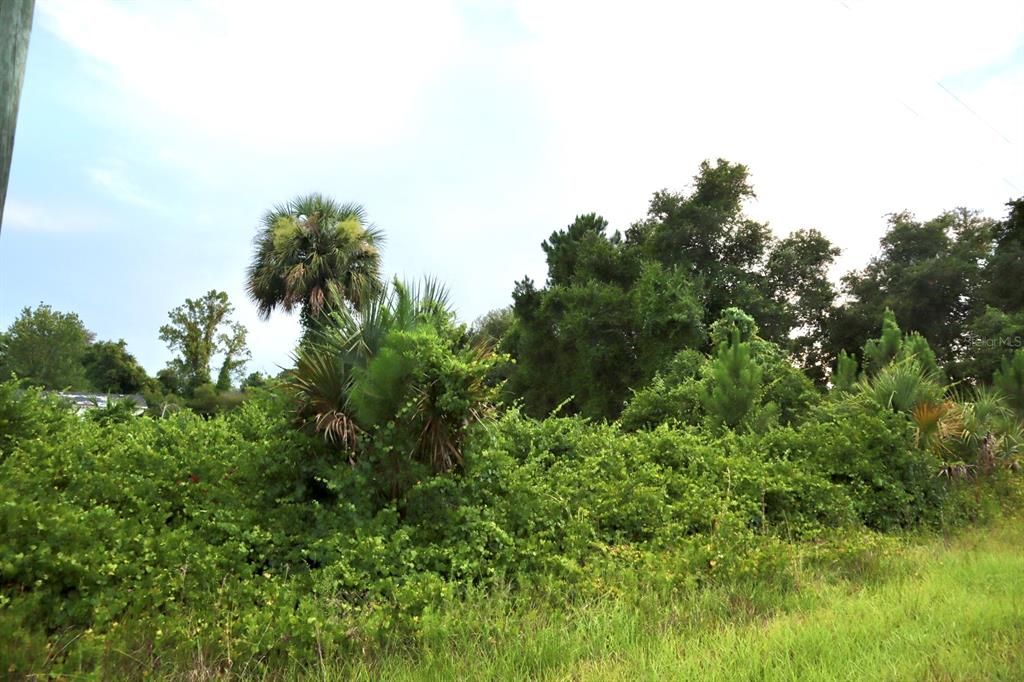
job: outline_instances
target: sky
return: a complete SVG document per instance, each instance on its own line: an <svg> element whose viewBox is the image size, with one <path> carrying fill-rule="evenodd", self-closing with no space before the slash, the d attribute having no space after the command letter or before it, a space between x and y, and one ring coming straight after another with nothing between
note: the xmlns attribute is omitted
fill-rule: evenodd
<svg viewBox="0 0 1024 682"><path fill-rule="evenodd" d="M702 160L723 158L748 165L757 195L745 209L781 237L796 229L818 228L843 250L833 275L867 264L891 212L908 210L925 219L961 205L1002 219L1008 199L1024 196L1024 2L1012 1L788 0L702 3L448 0L349 2L37 0L0 243L0 329L40 301L78 314L99 339L122 339L151 374L172 357L157 335L171 308L213 289L227 291L249 333L250 369L275 373L287 364L299 332L297 317L276 313L264 322L244 293L244 279L260 217L274 205L311 191L362 204L385 235L384 271L410 280L432 274L446 283L464 322L510 303L514 282L526 275L543 283L546 269L540 242L582 213L598 212L620 231L645 216L651 194L660 189L686 191Z"/></svg>

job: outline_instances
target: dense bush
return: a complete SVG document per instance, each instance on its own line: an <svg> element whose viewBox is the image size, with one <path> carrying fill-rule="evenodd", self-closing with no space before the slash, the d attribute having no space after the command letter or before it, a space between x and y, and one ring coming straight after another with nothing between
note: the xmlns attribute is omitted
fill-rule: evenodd
<svg viewBox="0 0 1024 682"><path fill-rule="evenodd" d="M370 463L372 475L382 496L395 501L416 482L432 474L449 472L462 465L464 445L470 428L490 417L497 388L487 379L500 361L486 345L470 345L447 302L447 291L428 278L421 286L412 286L396 281L366 299L364 310L345 308L327 315L318 332L307 337L298 350L295 369L288 373L283 385L295 401L298 422L345 453L351 462Z"/></svg>
<svg viewBox="0 0 1024 682"><path fill-rule="evenodd" d="M841 487L851 499L858 518L868 526L882 529L911 526L934 519L934 515L941 506L944 486L937 476L941 463L932 453L917 447L913 425L905 416L891 411L870 400L854 397L828 401L819 406L810 418L798 428L787 428L770 431L758 440L766 456L784 461L799 463L804 470L813 470Z"/></svg>
<svg viewBox="0 0 1024 682"><path fill-rule="evenodd" d="M17 443L47 436L62 429L72 418L69 412L63 409L58 398L54 396L46 397L39 388L21 389L15 379L0 384L0 463L12 452Z"/></svg>
<svg viewBox="0 0 1024 682"><path fill-rule="evenodd" d="M672 589L756 579L785 584L794 537L825 537L841 528L906 526L938 520L949 505L970 503L956 488L970 485L936 477L934 456L917 448L907 416L873 407L859 398L827 402L800 425L740 436L664 426L634 433L579 418L527 419L515 410L471 432L462 470L421 478L395 502L381 501L371 460L349 463L346 456L292 426L284 399L264 390L228 415L205 419L186 411L160 419L80 419L39 395L0 387L0 414L5 421L0 491L0 651L20 652L10 665L120 675L159 668L267 666L307 660L317 651L353 652L386 638L415 634L422 616L468 589L511 588L523 594L557 594L559 599L606 594L634 568Z"/></svg>
<svg viewBox="0 0 1024 682"><path fill-rule="evenodd" d="M710 359L693 349L685 349L674 356L649 384L634 391L618 421L627 430L651 428L664 423L702 425L709 429L727 428L740 431L762 431L776 424L798 424L820 397L814 385L780 346L757 336L758 328L752 317L737 308L728 308L712 326L711 337L717 345L717 352Z"/></svg>

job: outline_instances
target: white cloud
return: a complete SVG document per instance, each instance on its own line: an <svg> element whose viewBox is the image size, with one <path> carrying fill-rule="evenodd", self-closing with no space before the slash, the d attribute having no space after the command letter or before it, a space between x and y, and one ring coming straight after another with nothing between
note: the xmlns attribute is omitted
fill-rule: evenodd
<svg viewBox="0 0 1024 682"><path fill-rule="evenodd" d="M150 210L160 210L160 205L136 186L134 182L128 178L122 164L114 162L108 162L101 165L88 168L86 172L93 183L103 189L118 201L131 205Z"/></svg>
<svg viewBox="0 0 1024 682"><path fill-rule="evenodd" d="M316 145L342 141L357 144L380 144L405 128L429 80L444 65L459 37L458 17L449 1L414 2L330 3L309 0L281 3L211 0L203 3L115 2L108 0L47 0L39 3L42 25L88 57L93 65L139 107L138 120L159 130L166 125L181 125L223 143L274 145Z"/></svg>
<svg viewBox="0 0 1024 682"><path fill-rule="evenodd" d="M702 159L722 157L749 165L758 196L749 211L779 231L818 226L845 250L840 270L861 265L876 251L886 212L909 208L924 218L961 204L1001 217L1005 199L1024 192L1024 5L1018 1L815 0L678 3L637 0L626 3L542 0L331 3L312 0L282 3L211 0L193 3L39 0L40 25L77 50L110 88L96 94L113 127L124 126L134 141L130 158L122 148L108 153L137 165L158 164L169 181L152 190L122 164L102 163L89 170L92 181L127 204L176 206L210 216L193 222L240 227L216 231L225 252L210 253L217 273L194 272L196 280L222 277L249 328L258 366L282 361L298 330L294 318L257 322L241 303L246 242L261 209L293 192L341 187L366 205L390 236L385 267L414 278L425 270L445 277L467 319L508 302L514 276L544 276L540 241L581 212L600 211L619 229L642 217L654 189L684 189ZM461 164L455 156L477 140L511 133L524 144L503 157ZM473 105L509 92L521 98L530 120L509 120L499 108ZM445 113L484 111L476 137L445 129ZM203 187L185 201L159 196L183 177ZM458 81L464 70L479 76L473 91ZM936 84L946 83L974 114ZM473 23L483 13L487 30Z"/></svg>
<svg viewBox="0 0 1024 682"><path fill-rule="evenodd" d="M761 200L753 209L783 230L810 223L826 229L858 258L874 248L863 229L882 230L881 214L907 205L926 212L962 202L990 210L1013 185L1021 186L1024 133L1020 71L979 79L977 92L956 91L980 116L973 115L938 87L937 81L979 70L1007 58L1023 44L1024 4L999 0L974 3L876 0L689 3L525 0L499 6L516 10L528 36L513 49L475 39L453 1L361 3L247 3L236 0L211 0L197 4L117 3L110 0L45 0L40 3L45 26L80 51L146 113L136 112L134 126L158 126L158 134L235 143L272 160L285 151L293 164L322 155L338 155L347 163L420 144L432 131L415 128L434 83L456 62L486 64L498 79L528 83L544 115L535 136L548 141L540 174L549 177L556 227L582 210L600 210L620 225L640 216L653 189L684 185L701 159L721 156L751 165ZM197 179L224 177L194 146L162 146L154 158ZM101 169L99 184L125 186ZM206 155L225 160L225 149L207 147ZM1009 145L992 127L1016 142Z"/></svg>
<svg viewBox="0 0 1024 682"><path fill-rule="evenodd" d="M999 214L1010 190L1003 178L1020 178L1024 169L1021 145L1009 143L939 88L935 81L978 71L1009 57L1024 44L1024 6L1017 2L924 3L840 2L603 3L554 3L538 0L519 5L534 38L522 50L522 61L543 93L554 142L548 157L560 187L563 215L598 209L620 226L642 216L652 190L662 187L682 188L703 158L723 157L750 165L758 197L750 211L782 233L798 227L819 226L846 251L843 267L862 264L877 248L885 213L907 207L926 215L962 204ZM1020 80L1023 68L978 78L977 88L956 93L1013 141L1024 141Z"/></svg>
<svg viewBox="0 0 1024 682"><path fill-rule="evenodd" d="M19 232L31 232L60 234L66 233L91 232L101 227L102 223L97 216L84 209L73 209L23 200L13 196L8 196L3 214L3 231L10 229Z"/></svg>

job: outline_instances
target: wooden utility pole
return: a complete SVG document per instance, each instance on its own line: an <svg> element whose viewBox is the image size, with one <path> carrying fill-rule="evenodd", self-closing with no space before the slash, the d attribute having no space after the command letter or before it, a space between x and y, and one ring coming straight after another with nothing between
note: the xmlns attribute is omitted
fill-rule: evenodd
<svg viewBox="0 0 1024 682"><path fill-rule="evenodd" d="M24 74L34 6L34 0L0 0L0 229L2 225L13 149L18 107Z"/></svg>

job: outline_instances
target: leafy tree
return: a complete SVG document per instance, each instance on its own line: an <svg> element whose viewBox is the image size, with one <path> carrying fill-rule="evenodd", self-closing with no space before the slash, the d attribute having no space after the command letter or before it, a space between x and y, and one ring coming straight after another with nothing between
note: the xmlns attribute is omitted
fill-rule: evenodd
<svg viewBox="0 0 1024 682"><path fill-rule="evenodd" d="M693 283L681 269L643 260L641 250L623 241L619 233L605 234L605 220L592 214L580 216L564 230L554 232L542 245L549 263L548 285L539 291L529 277L518 283L513 293L515 321L504 346L517 361L509 382L509 391L524 398L529 413L542 416L562 404L567 410L595 417L615 417L621 410L630 388L643 382L684 346L702 343L703 337L702 310Z"/></svg>
<svg viewBox="0 0 1024 682"><path fill-rule="evenodd" d="M959 377L970 378L980 382L988 382L1000 366L1002 359L1024 344L1024 308L1012 314L991 306L987 306L983 313L974 319L968 329L966 351L954 370Z"/></svg>
<svg viewBox="0 0 1024 682"><path fill-rule="evenodd" d="M218 399L218 392L215 386L208 382L199 385L194 388L192 395L187 401L188 407L194 411L206 417L210 417L214 415L219 411L220 405Z"/></svg>
<svg viewBox="0 0 1024 682"><path fill-rule="evenodd" d="M157 372L156 380L165 393L179 395L185 392L181 377L176 367L173 364Z"/></svg>
<svg viewBox="0 0 1024 682"><path fill-rule="evenodd" d="M34 309L26 306L4 335L3 354L0 358L0 367L5 377L13 373L25 381L51 389L84 389L89 387L83 360L94 337L93 333L87 330L77 314L57 312L43 302Z"/></svg>
<svg viewBox="0 0 1024 682"><path fill-rule="evenodd" d="M971 318L963 334L963 340L952 371L959 378L974 382L983 382L990 379L1006 356L1021 345L1024 333L1024 288L1020 284L1020 277L1024 269L1024 197L1008 202L1009 211L1006 218L992 227L990 248L984 261L981 281L972 300Z"/></svg>
<svg viewBox="0 0 1024 682"><path fill-rule="evenodd" d="M1024 270L1024 196L1008 202L1009 212L1007 218L994 228L995 245L991 258L987 261L984 272L983 299L987 305L1012 313L1024 312L1024 288L1020 283L1021 274Z"/></svg>
<svg viewBox="0 0 1024 682"><path fill-rule="evenodd" d="M704 311L697 286L682 268L675 267L667 268L656 262L649 261L644 263L630 293L633 316L633 343L640 376L644 378L652 376L656 371L664 367L666 362L682 349L702 346L706 335L703 321Z"/></svg>
<svg viewBox="0 0 1024 682"><path fill-rule="evenodd" d="M740 308L731 307L724 310L719 318L710 327L710 339L713 346L717 349L724 344L730 344L735 339L744 342L748 342L757 337L760 330L754 319Z"/></svg>
<svg viewBox="0 0 1024 682"><path fill-rule="evenodd" d="M965 335L969 322L978 311L978 302L984 278L983 265L991 250L996 223L967 210L962 209L945 213L932 220L922 223L906 212L890 215L888 229L881 241L882 252L863 270L850 273L842 279L849 300L837 311L830 323L829 343L833 352L844 349L853 353L862 347L886 309L891 309L908 330L919 332L932 343L939 359L945 363L952 361L965 348Z"/></svg>
<svg viewBox="0 0 1024 682"><path fill-rule="evenodd" d="M570 412L580 411L590 416L615 416L620 409L630 387L640 375L635 340L638 334L635 302L629 288L641 270L635 251L625 245L618 233L609 235L604 232L606 221L597 215L581 215L564 230L555 231L542 245L549 264L548 285L539 291L528 277L517 283L513 292L515 323L509 333L505 346L517 361L509 383L509 391L525 400L526 408L531 414L544 415L563 403Z"/></svg>
<svg viewBox="0 0 1024 682"><path fill-rule="evenodd" d="M553 232L550 237L541 244L548 264L548 284L552 286L567 285L592 280L627 285L637 275L636 262L629 262L621 236L618 232L607 233L608 223L604 218L594 213L579 215L566 229Z"/></svg>
<svg viewBox="0 0 1024 682"><path fill-rule="evenodd" d="M592 280L568 286L558 286L538 292L529 280L523 280L513 294L517 319L509 345L516 361L510 387L514 394L524 397L528 412L540 416L545 415L564 402L568 412L578 412L595 417L614 417L619 412L631 386L640 382L641 370L635 341L638 335L635 306L630 293L616 284Z"/></svg>
<svg viewBox="0 0 1024 682"><path fill-rule="evenodd" d="M512 306L492 310L474 321L469 331L470 338L476 343L489 345L496 348L500 346L502 341L506 336L514 323L515 319Z"/></svg>
<svg viewBox="0 0 1024 682"><path fill-rule="evenodd" d="M250 373L241 383L239 388L244 391L266 387L271 379L266 375L259 371Z"/></svg>
<svg viewBox="0 0 1024 682"><path fill-rule="evenodd" d="M634 228L632 236L645 232L643 242L652 254L666 264L684 264L695 269L705 266L742 268L759 263L770 238L767 228L746 220L742 214L743 202L755 194L748 181L748 169L741 164L735 164L719 159L713 167L708 161L702 162L691 194L673 193L664 190L656 192L650 204L648 221Z"/></svg>
<svg viewBox="0 0 1024 682"><path fill-rule="evenodd" d="M239 323L231 323L226 331L218 335L218 346L224 357L218 375L216 386L217 390L222 392L230 389L232 385L232 379L240 380L242 371L251 354L246 345L247 329Z"/></svg>
<svg viewBox="0 0 1024 682"><path fill-rule="evenodd" d="M748 311L761 321L779 314L779 303L774 298L763 270L764 261L772 244L772 236L767 226L748 219L743 213L743 201L754 196L747 167L719 159L714 166L705 161L701 165L690 193L657 192L651 200L647 219L627 231L627 240L640 246L647 257L657 260L667 267L680 267L693 281L698 282L706 320L716 320L726 307L736 306Z"/></svg>
<svg viewBox="0 0 1024 682"><path fill-rule="evenodd" d="M179 355L168 364L177 376L177 380L172 382L167 374L160 380L166 384L176 383L179 392L190 396L201 385L211 383L211 361L215 354L222 353L224 358L218 378L229 381L231 375L238 372L250 355L245 346L245 327L230 320L233 309L226 293L212 290L199 299L186 299L186 303L169 312L170 323L160 328L160 338Z"/></svg>
<svg viewBox="0 0 1024 682"><path fill-rule="evenodd" d="M504 347L517 360L507 387L512 394L523 398L526 412L541 417L557 407L596 418L617 418L632 389L645 384L679 351L689 347L712 351L718 344L707 342L706 326L731 306L745 309L762 329L763 338L797 354L800 361L823 377L830 355L814 338L836 295L826 273L838 251L817 231L802 231L776 242L767 227L743 215L743 202L753 195L746 167L720 160L715 164L703 163L689 193L658 192L653 196L646 219L631 226L624 236L608 230L607 221L594 214L581 215L564 230L555 231L542 245L549 269L545 287L539 288L528 277L517 284L513 293L515 318Z"/></svg>
<svg viewBox="0 0 1024 682"><path fill-rule="evenodd" d="M383 240L382 232L367 222L365 209L356 203L341 204L321 194L309 194L275 207L265 215L255 241L256 251L248 272L247 289L262 318L267 318L278 306L286 312L299 308L303 325L309 331L320 316L345 302L360 307L368 296L371 300L380 286L380 246Z"/></svg>
<svg viewBox="0 0 1024 682"><path fill-rule="evenodd" d="M114 341L104 341L93 343L84 354L83 361L86 377L91 387L102 392L120 394L132 394L140 392L150 379L132 354L127 352L125 340Z"/></svg>
<svg viewBox="0 0 1024 682"><path fill-rule="evenodd" d="M829 269L840 252L818 230L798 230L776 243L768 255L765 267L765 274L774 297L781 303L776 318L762 321L762 326L769 324L775 326L766 333L767 338L782 339L791 336L789 345L801 363L817 381L823 382L831 360L825 338L837 293L828 276Z"/></svg>
<svg viewBox="0 0 1024 682"><path fill-rule="evenodd" d="M515 316L512 306L493 310L477 319L468 330L467 341L470 345L489 349L501 354L501 362L496 363L489 373L487 380L489 385L499 388L499 402L513 402L516 397L508 388L509 380L514 370L514 366L509 355L510 347L517 337Z"/></svg>

